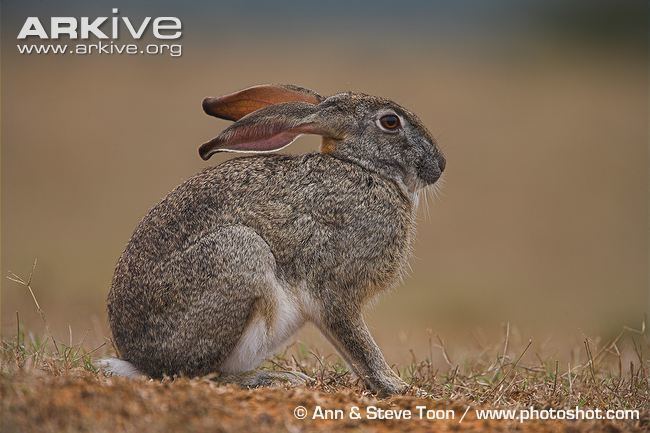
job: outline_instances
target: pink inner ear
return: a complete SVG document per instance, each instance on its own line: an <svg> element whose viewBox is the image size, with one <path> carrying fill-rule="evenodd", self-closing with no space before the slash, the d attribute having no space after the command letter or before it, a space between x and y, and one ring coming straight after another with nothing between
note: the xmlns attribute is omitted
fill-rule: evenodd
<svg viewBox="0 0 650 433"><path fill-rule="evenodd" d="M259 139L248 141L248 140L226 146L223 146L222 150L238 151L242 151L265 152L278 150L290 144L301 132L281 132L269 137L260 137Z"/></svg>
<svg viewBox="0 0 650 433"><path fill-rule="evenodd" d="M279 121L268 123L263 123L247 116L224 131L217 137L202 145L198 152L205 161L213 154L217 152L269 152L281 149L291 143L299 134L314 134L325 135L325 131L316 123L311 122L300 124L284 121Z"/></svg>

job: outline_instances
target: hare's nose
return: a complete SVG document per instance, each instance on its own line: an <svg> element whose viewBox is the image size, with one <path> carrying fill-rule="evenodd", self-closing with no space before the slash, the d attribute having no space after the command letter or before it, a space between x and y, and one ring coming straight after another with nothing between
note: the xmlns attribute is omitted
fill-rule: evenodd
<svg viewBox="0 0 650 433"><path fill-rule="evenodd" d="M439 152L436 158L439 169L441 173L444 172L446 164L446 160L443 154Z"/></svg>

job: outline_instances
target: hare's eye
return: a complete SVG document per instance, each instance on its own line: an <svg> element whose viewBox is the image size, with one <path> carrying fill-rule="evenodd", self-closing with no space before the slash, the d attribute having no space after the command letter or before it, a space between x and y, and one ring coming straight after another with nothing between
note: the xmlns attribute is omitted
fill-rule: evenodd
<svg viewBox="0 0 650 433"><path fill-rule="evenodd" d="M398 129L401 125L400 118L396 115L392 114L383 115L379 120L380 125L383 129L391 131Z"/></svg>

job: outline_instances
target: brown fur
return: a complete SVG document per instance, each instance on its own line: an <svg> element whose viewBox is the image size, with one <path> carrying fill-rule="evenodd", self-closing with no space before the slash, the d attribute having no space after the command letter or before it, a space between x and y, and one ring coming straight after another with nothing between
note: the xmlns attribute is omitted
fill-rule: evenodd
<svg viewBox="0 0 650 433"><path fill-rule="evenodd" d="M301 102L272 105L246 115L216 138L217 151L227 150L234 139L265 140L272 134L307 125L324 136L323 152L296 156L268 155L236 158L207 169L181 184L150 211L139 224L118 263L109 296L108 311L115 342L125 360L152 377L168 374L200 375L216 371L237 345L257 311L265 317L268 326L277 317L277 288L269 284L269 277L293 299L309 299L308 305L300 307L305 320L313 321L335 346L357 374L375 391L388 395L404 391L408 386L391 371L362 319L363 306L381 292L395 285L403 274L414 236L417 194L440 177L445 160L427 131L416 116L391 101L361 94L345 93L327 98L315 106ZM387 111L394 112L407 122L399 132L385 132L377 124L376 117ZM251 384L248 372L240 383ZM260 384L269 378L260 374Z"/></svg>

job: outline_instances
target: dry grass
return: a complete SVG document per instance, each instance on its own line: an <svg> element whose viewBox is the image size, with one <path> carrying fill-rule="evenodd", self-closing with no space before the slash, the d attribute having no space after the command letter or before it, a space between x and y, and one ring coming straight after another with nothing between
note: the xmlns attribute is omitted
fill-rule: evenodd
<svg viewBox="0 0 650 433"><path fill-rule="evenodd" d="M448 366L442 371L433 367L429 358L394 368L405 380L430 394L428 399L407 396L379 399L367 392L336 356L324 356L299 343L267 363L265 369L299 370L315 379L315 383L305 387L248 390L221 384L211 378L169 378L159 381L107 377L93 365L94 357L111 349L110 340L96 347L86 347L83 337L79 343L56 341L50 333L46 317L31 288L31 279L11 274L10 278L29 292L45 326L45 335L37 336L25 331L16 316L16 334L3 339L0 354L0 389L3 432L42 431L46 432L109 431L381 431L393 430L430 431L434 426L439 430L491 431L495 429L534 431L650 431L650 396L647 352L649 348L645 325L638 329L625 328L611 340L602 344L586 337L581 351L586 362L562 367L556 359L536 355L530 363L531 341L513 348L509 323L505 328L503 338L462 362L451 358L441 337L430 335L429 352L440 351ZM628 421L539 421L520 424L516 421L479 421L470 413L461 424L457 421L469 404L473 408L563 408L640 409L640 419ZM456 420L441 421L297 420L292 413L296 406L346 409L354 405L363 407L371 404L386 408L415 408L419 403L431 408L450 408L456 411ZM624 363L623 348L628 346L635 356Z"/></svg>

